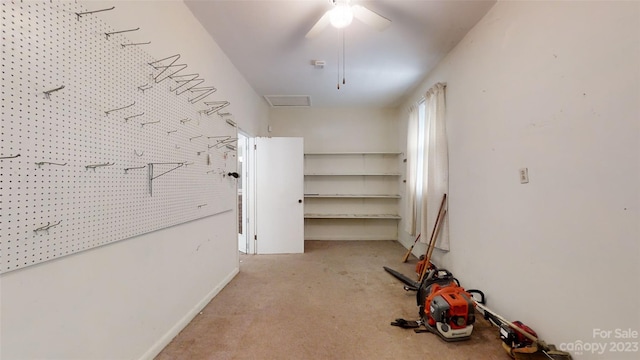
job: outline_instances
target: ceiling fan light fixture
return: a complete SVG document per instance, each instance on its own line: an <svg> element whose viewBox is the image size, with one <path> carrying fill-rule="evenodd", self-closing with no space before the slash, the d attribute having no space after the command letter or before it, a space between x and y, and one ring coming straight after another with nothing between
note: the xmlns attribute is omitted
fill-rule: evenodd
<svg viewBox="0 0 640 360"><path fill-rule="evenodd" d="M338 3L331 11L330 9L329 16L330 22L334 27L339 29L347 26L351 24L354 15L351 6L345 3Z"/></svg>

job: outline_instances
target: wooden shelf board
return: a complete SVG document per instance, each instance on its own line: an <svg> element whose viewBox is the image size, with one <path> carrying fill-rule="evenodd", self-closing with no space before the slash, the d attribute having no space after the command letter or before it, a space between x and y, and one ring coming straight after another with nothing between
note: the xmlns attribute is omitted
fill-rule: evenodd
<svg viewBox="0 0 640 360"><path fill-rule="evenodd" d="M310 155L315 156L332 155L399 155L403 153L399 152L328 152L318 153L311 152L303 154L306 155Z"/></svg>
<svg viewBox="0 0 640 360"><path fill-rule="evenodd" d="M346 173L307 173L309 174L304 174L304 176L401 176L401 174L399 173L367 173L369 174L357 173L348 174Z"/></svg>
<svg viewBox="0 0 640 360"><path fill-rule="evenodd" d="M401 219L400 215L390 214L304 214L305 219Z"/></svg>
<svg viewBox="0 0 640 360"><path fill-rule="evenodd" d="M400 198L400 195L394 194L304 194L304 198Z"/></svg>

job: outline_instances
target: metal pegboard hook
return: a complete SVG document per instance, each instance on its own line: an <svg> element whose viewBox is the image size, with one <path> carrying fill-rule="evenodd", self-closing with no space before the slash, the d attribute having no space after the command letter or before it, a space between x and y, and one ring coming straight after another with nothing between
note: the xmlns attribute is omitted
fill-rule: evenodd
<svg viewBox="0 0 640 360"><path fill-rule="evenodd" d="M48 230L53 227L58 226L61 222L61 220L56 223L52 224L49 222L48 221L47 225L42 226L34 230L34 232L45 231L48 233Z"/></svg>
<svg viewBox="0 0 640 360"><path fill-rule="evenodd" d="M140 86L138 86L139 91L140 89L144 94L144 91L149 89L153 88L153 85L152 85L148 83L147 84Z"/></svg>
<svg viewBox="0 0 640 360"><path fill-rule="evenodd" d="M102 9L90 11L82 12L80 13L76 12L77 20L79 21L81 16L91 14L100 12L109 11L115 9L115 5L110 8Z"/></svg>
<svg viewBox="0 0 640 360"><path fill-rule="evenodd" d="M146 125L151 124L160 123L160 120L156 121L148 122L145 123L141 123L141 126L144 127Z"/></svg>
<svg viewBox="0 0 640 360"><path fill-rule="evenodd" d="M8 156L0 157L0 161L2 159L11 159L16 158L21 156L21 154L16 154L18 155Z"/></svg>
<svg viewBox="0 0 640 360"><path fill-rule="evenodd" d="M47 230L50 225L50 222L47 223L47 224L36 229L34 229L34 232L42 231Z"/></svg>
<svg viewBox="0 0 640 360"><path fill-rule="evenodd" d="M138 28L125 30L111 32L105 33L107 41L109 38L109 36L116 34L130 32L136 31L140 29L139 26Z"/></svg>
<svg viewBox="0 0 640 360"><path fill-rule="evenodd" d="M218 149L223 147L225 146L230 149L233 150L235 150L235 146L231 144L237 141L237 138L233 138L229 137L229 138L222 140L218 140L216 144L212 146ZM231 147L232 145L233 149L229 148L230 145Z"/></svg>
<svg viewBox="0 0 640 360"><path fill-rule="evenodd" d="M175 91L177 96L187 91L205 81L199 78L199 74L187 74L183 75L169 76L177 83L183 83L175 88L169 90L171 91ZM198 82L189 87L186 88L179 92L178 90L189 83L194 81L198 81ZM189 77L191 78L185 80L182 78L186 78Z"/></svg>
<svg viewBox="0 0 640 360"><path fill-rule="evenodd" d="M132 104L119 108L115 109L113 109L105 111L105 114L108 115L109 115L109 113L121 110L134 106L136 104L135 100Z"/></svg>
<svg viewBox="0 0 640 360"><path fill-rule="evenodd" d="M231 150L236 150L235 146L231 143L233 143L237 141L237 138L230 138L222 141L220 141L214 146L217 148L221 148L224 146Z"/></svg>
<svg viewBox="0 0 640 360"><path fill-rule="evenodd" d="M145 166L135 167L125 168L124 170L125 174L127 174L129 170L139 169L143 169L146 168L146 164Z"/></svg>
<svg viewBox="0 0 640 360"><path fill-rule="evenodd" d="M151 44L151 41L148 42L134 43L121 44L122 48L124 48L128 46L135 46Z"/></svg>
<svg viewBox="0 0 640 360"><path fill-rule="evenodd" d="M205 105L211 106L210 107L206 113L208 115L215 113L219 113L219 111L226 107L230 105L230 101L215 101L211 102L205 102Z"/></svg>
<svg viewBox="0 0 640 360"><path fill-rule="evenodd" d="M230 136L225 139L217 141L219 142L217 143L222 143L226 144L230 143L237 142L238 138L236 137L230 137Z"/></svg>
<svg viewBox="0 0 640 360"><path fill-rule="evenodd" d="M54 89L48 90L43 92L48 100L49 98L50 100L50 94L57 91L64 89L65 87L66 86L62 85L61 86Z"/></svg>
<svg viewBox="0 0 640 360"><path fill-rule="evenodd" d="M124 118L126 123L127 122L132 118L141 116L145 114L144 112L139 114L129 116Z"/></svg>
<svg viewBox="0 0 640 360"><path fill-rule="evenodd" d="M206 87L192 88L189 90L193 93L198 92L204 92L204 94L201 94L193 98L187 100L192 104L194 104L200 101L209 95L217 91L216 87L210 86L212 87Z"/></svg>
<svg viewBox="0 0 640 360"><path fill-rule="evenodd" d="M87 165L85 166L85 170L92 169L95 171L96 168L99 167L105 167L112 166L116 163L112 163L108 162L107 163L97 164Z"/></svg>
<svg viewBox="0 0 640 360"><path fill-rule="evenodd" d="M159 83L185 69L188 66L185 64L174 64L179 60L181 56L180 54L176 54L163 59L162 59L148 63L152 67L157 70L162 68L162 71L156 75L153 79L155 83ZM170 67L178 67L180 68L163 77L159 79ZM158 65L167 59L174 59L167 65Z"/></svg>
<svg viewBox="0 0 640 360"><path fill-rule="evenodd" d="M50 165L65 166L68 164L66 163L60 163L46 162L42 161L44 162L38 162L34 163L40 168L43 165Z"/></svg>
<svg viewBox="0 0 640 360"><path fill-rule="evenodd" d="M59 221L56 223L50 225L44 230L49 230L50 228L58 226L62 221L61 219L60 221Z"/></svg>

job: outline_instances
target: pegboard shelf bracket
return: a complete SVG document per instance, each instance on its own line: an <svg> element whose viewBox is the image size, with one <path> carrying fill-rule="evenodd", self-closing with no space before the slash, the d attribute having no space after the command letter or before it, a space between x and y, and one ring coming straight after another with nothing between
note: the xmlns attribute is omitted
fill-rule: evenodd
<svg viewBox="0 0 640 360"><path fill-rule="evenodd" d="M152 197L153 195L153 180L154 180L179 168L183 166L185 166L185 162L181 162L179 163L150 163L148 164L149 184L149 192ZM154 165L176 165L176 166L158 175L154 175Z"/></svg>

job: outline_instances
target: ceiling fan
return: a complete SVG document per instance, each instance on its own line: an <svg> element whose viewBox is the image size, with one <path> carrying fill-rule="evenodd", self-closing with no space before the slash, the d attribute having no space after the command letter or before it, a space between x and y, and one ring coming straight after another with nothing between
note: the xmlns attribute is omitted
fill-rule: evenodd
<svg viewBox="0 0 640 360"><path fill-rule="evenodd" d="M330 24L337 28L343 28L349 25L352 21L354 17L366 24L380 31L385 29L391 24L390 20L360 5L351 5L349 0L328 0L333 4L333 8L326 12L316 23L304 37L311 38L318 34Z"/></svg>

